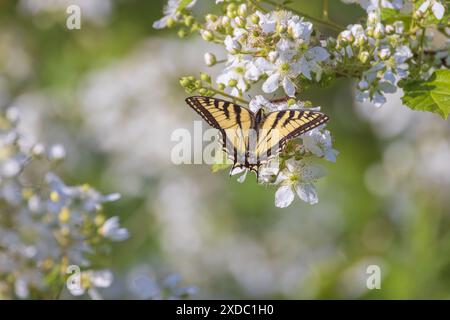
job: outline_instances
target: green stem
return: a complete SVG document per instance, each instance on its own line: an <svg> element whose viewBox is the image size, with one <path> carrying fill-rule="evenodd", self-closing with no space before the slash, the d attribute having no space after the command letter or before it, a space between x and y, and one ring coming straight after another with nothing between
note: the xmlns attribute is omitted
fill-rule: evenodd
<svg viewBox="0 0 450 320"><path fill-rule="evenodd" d="M234 95L227 94L226 92L216 89L212 87L208 88L208 89L216 94L218 94L228 98L231 99L235 100L247 105L249 104L249 101L246 100L242 98L233 96Z"/></svg>
<svg viewBox="0 0 450 320"><path fill-rule="evenodd" d="M325 21L321 19L313 17L305 13L295 9L285 6L284 8L287 10L291 11L300 16L302 16L318 24L320 24L329 28L335 30L339 32L346 29L344 27L331 21ZM263 2L267 4L275 7L279 7L281 5L271 0L260 0L260 2Z"/></svg>
<svg viewBox="0 0 450 320"><path fill-rule="evenodd" d="M323 17L325 21L330 21L329 18L329 5L328 0L323 0Z"/></svg>
<svg viewBox="0 0 450 320"><path fill-rule="evenodd" d="M424 54L425 50L424 51L425 34L425 29L422 28L422 33L420 38L419 59L418 63L419 73L422 66L424 58Z"/></svg>
<svg viewBox="0 0 450 320"><path fill-rule="evenodd" d="M267 10L258 4L258 2L254 0L250 0L250 3L256 8L260 11L264 13L267 13Z"/></svg>

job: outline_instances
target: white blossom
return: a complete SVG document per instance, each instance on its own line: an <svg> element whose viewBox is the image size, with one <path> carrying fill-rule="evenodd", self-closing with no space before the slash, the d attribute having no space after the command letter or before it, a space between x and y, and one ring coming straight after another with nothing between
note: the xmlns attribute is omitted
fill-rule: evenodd
<svg viewBox="0 0 450 320"><path fill-rule="evenodd" d="M318 197L313 182L325 175L325 169L320 165L315 163L310 159L303 159L299 161L289 160L286 163L286 168L278 176L279 187L275 196L275 206L282 208L289 206L293 202L296 193L300 199L310 204L316 204L318 201Z"/></svg>
<svg viewBox="0 0 450 320"><path fill-rule="evenodd" d="M423 13L425 13L430 7L436 19L441 20L443 17L445 12L445 8L441 2L437 0L425 0L417 10Z"/></svg>
<svg viewBox="0 0 450 320"><path fill-rule="evenodd" d="M103 225L100 230L100 233L105 237L110 239L114 241L122 241L128 238L129 234L127 229L121 227L119 223L119 218L116 216L114 216L105 221Z"/></svg>
<svg viewBox="0 0 450 320"><path fill-rule="evenodd" d="M338 151L332 148L332 144L331 135L329 131L324 129L323 133L318 127L314 129L309 131L302 135L303 145L304 149L308 152L310 152L318 157L322 157L327 160L332 162L336 162L336 156L338 155Z"/></svg>

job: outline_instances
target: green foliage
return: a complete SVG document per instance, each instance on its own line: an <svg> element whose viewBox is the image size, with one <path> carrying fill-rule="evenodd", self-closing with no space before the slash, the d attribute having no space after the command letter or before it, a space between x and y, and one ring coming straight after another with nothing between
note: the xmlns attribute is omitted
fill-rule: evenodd
<svg viewBox="0 0 450 320"><path fill-rule="evenodd" d="M450 70L437 70L428 81L413 81L409 82L404 85L404 96L402 99L403 103L414 110L428 111L440 114L443 118L447 118L450 111Z"/></svg>
<svg viewBox="0 0 450 320"><path fill-rule="evenodd" d="M387 8L382 8L381 11L381 20L387 24L391 24L397 21L402 21L404 24L406 29L409 29L412 21L412 16L407 14L400 13L398 10Z"/></svg>

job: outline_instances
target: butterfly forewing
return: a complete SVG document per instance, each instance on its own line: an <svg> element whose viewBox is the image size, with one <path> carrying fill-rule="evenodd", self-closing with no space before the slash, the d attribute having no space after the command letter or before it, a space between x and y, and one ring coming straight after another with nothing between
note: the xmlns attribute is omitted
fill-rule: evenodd
<svg viewBox="0 0 450 320"><path fill-rule="evenodd" d="M187 98L186 101L206 122L221 132L223 141L223 149L234 163L244 163L246 153L248 149L248 141L249 133L254 122L254 116L251 111L234 103L219 99L200 96Z"/></svg>

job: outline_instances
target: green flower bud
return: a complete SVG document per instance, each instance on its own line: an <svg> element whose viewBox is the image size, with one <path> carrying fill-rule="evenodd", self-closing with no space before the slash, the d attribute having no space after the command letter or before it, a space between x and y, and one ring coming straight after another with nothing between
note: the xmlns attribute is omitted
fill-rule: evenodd
<svg viewBox="0 0 450 320"><path fill-rule="evenodd" d="M187 33L185 29L183 28L179 30L178 30L177 34L179 38L183 38L185 37Z"/></svg>
<svg viewBox="0 0 450 320"><path fill-rule="evenodd" d="M217 15L211 14L207 14L205 18L207 21L216 22L218 18Z"/></svg>
<svg viewBox="0 0 450 320"><path fill-rule="evenodd" d="M225 89L225 85L223 83L219 83L218 85L218 89L222 91Z"/></svg>
<svg viewBox="0 0 450 320"><path fill-rule="evenodd" d="M296 100L292 98L289 98L287 102L288 106L294 106L292 105L296 104Z"/></svg>
<svg viewBox="0 0 450 320"><path fill-rule="evenodd" d="M250 17L251 22L255 24L258 24L260 19L258 15L254 14Z"/></svg>
<svg viewBox="0 0 450 320"><path fill-rule="evenodd" d="M195 18L192 16L186 16L184 22L187 27L191 27L194 23L195 22Z"/></svg>
<svg viewBox="0 0 450 320"><path fill-rule="evenodd" d="M199 92L199 94L203 96L207 96L209 91L205 88L201 88L198 92Z"/></svg>
<svg viewBox="0 0 450 320"><path fill-rule="evenodd" d="M167 24L166 24L168 28L172 28L175 24L175 20L173 18L169 17L167 20Z"/></svg>
<svg viewBox="0 0 450 320"><path fill-rule="evenodd" d="M201 72L200 74L200 78L201 80L206 82L211 83L211 78L208 74Z"/></svg>
<svg viewBox="0 0 450 320"><path fill-rule="evenodd" d="M363 63L365 64L368 60L370 57L370 56L369 52L365 51L361 52L358 56L358 59Z"/></svg>
<svg viewBox="0 0 450 320"><path fill-rule="evenodd" d="M202 88L202 82L200 80L196 80L194 84L194 86L197 90L198 89Z"/></svg>
<svg viewBox="0 0 450 320"><path fill-rule="evenodd" d="M213 33L208 30L202 30L201 34L202 38L206 41L212 41L214 40L214 36Z"/></svg>
<svg viewBox="0 0 450 320"><path fill-rule="evenodd" d="M234 20L237 26L241 28L244 28L246 23L246 20L244 18L237 16Z"/></svg>
<svg viewBox="0 0 450 320"><path fill-rule="evenodd" d="M190 86L191 81L187 78L189 77L182 77L180 80L180 85L185 88L189 86Z"/></svg>
<svg viewBox="0 0 450 320"><path fill-rule="evenodd" d="M226 10L227 11L234 11L238 8L237 7L235 3L231 3L227 5Z"/></svg>

